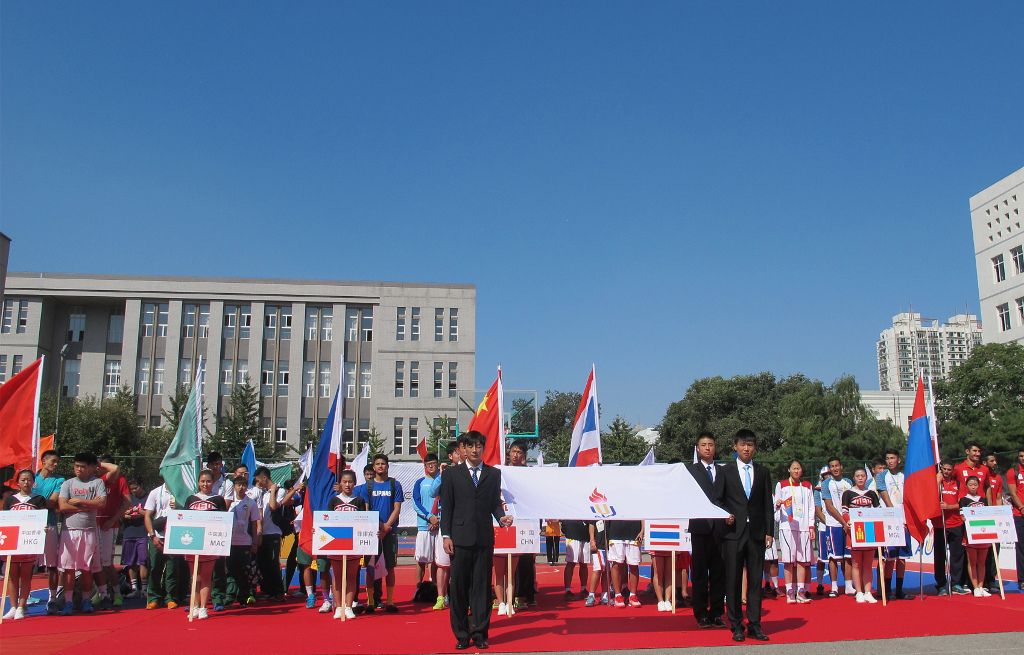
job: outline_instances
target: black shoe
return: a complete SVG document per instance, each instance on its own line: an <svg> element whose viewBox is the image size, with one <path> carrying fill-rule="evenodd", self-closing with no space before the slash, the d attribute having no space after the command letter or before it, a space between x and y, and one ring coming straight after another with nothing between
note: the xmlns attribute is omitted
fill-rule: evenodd
<svg viewBox="0 0 1024 655"><path fill-rule="evenodd" d="M482 638L475 638L474 641L475 646L480 649L489 649L489 644L487 640Z"/></svg>
<svg viewBox="0 0 1024 655"><path fill-rule="evenodd" d="M733 641L737 642L741 642L745 641L746 637L744 631L741 629L734 629L732 636Z"/></svg>
<svg viewBox="0 0 1024 655"><path fill-rule="evenodd" d="M463 650L469 648L469 640L459 640L454 647L458 650Z"/></svg>
<svg viewBox="0 0 1024 655"><path fill-rule="evenodd" d="M747 629L747 635L756 640L763 641L768 641L769 637L759 628L755 628L748 626Z"/></svg>
<svg viewBox="0 0 1024 655"><path fill-rule="evenodd" d="M710 629L713 627L710 619L706 617L697 620L697 624L699 629Z"/></svg>
<svg viewBox="0 0 1024 655"><path fill-rule="evenodd" d="M727 627L724 621L721 617L714 617L710 619L711 627L718 629L723 629Z"/></svg>
<svg viewBox="0 0 1024 655"><path fill-rule="evenodd" d="M815 594L816 595L820 597L824 597L825 593L825 590L823 585L818 583Z"/></svg>

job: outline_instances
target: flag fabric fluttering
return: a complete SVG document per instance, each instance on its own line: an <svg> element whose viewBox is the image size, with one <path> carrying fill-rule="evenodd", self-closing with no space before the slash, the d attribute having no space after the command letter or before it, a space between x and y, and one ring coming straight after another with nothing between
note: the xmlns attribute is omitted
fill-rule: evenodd
<svg viewBox="0 0 1024 655"><path fill-rule="evenodd" d="M16 476L17 471L26 468L35 470L34 465L39 455L39 406L44 358L40 357L0 386L0 468L13 466Z"/></svg>
<svg viewBox="0 0 1024 655"><path fill-rule="evenodd" d="M240 458L240 462L246 466L248 471L248 486L251 487L253 482L255 471L258 466L255 454L255 449L253 441L250 438L246 443Z"/></svg>
<svg viewBox="0 0 1024 655"><path fill-rule="evenodd" d="M417 454L420 456L421 462L425 462L428 453L427 448L427 436L425 433L419 442L416 447Z"/></svg>
<svg viewBox="0 0 1024 655"><path fill-rule="evenodd" d="M936 467L937 463L925 406L923 379L919 377L908 437L904 475L904 507L907 529L913 537L922 543L928 532L927 519L940 516L939 496L936 481Z"/></svg>
<svg viewBox="0 0 1024 655"><path fill-rule="evenodd" d="M303 482L309 478L312 462L312 444L310 444L300 458L298 462L301 472L298 482Z"/></svg>
<svg viewBox="0 0 1024 655"><path fill-rule="evenodd" d="M37 472L42 469L42 455L49 450L56 450L55 439L55 435L51 434L49 435L40 437L39 442L38 453L36 459L36 470Z"/></svg>
<svg viewBox="0 0 1024 655"><path fill-rule="evenodd" d="M201 466L203 409L202 408L203 386L203 366L201 357L198 363L196 376L174 436L160 465L160 473L167 487L179 507L185 507L187 498L198 491L198 476Z"/></svg>
<svg viewBox="0 0 1024 655"><path fill-rule="evenodd" d="M359 453L355 458L349 468L356 472L357 480L361 480L363 470L369 462L369 444L365 443Z"/></svg>
<svg viewBox="0 0 1024 655"><path fill-rule="evenodd" d="M544 466L544 459L543 452L539 452L536 459L536 465L539 466Z"/></svg>
<svg viewBox="0 0 1024 655"><path fill-rule="evenodd" d="M475 431L484 435L486 441L482 458L483 463L493 466L505 464L505 436L503 416L503 391L501 369L499 365L496 379L479 404L475 413L469 423L467 431Z"/></svg>
<svg viewBox="0 0 1024 655"><path fill-rule="evenodd" d="M655 465L655 460L654 449L655 448L651 447L647 454L639 464L639 466L646 466Z"/></svg>
<svg viewBox="0 0 1024 655"><path fill-rule="evenodd" d="M928 419L929 431L935 456L936 462L942 461L939 453L938 440L937 419L934 402L934 394L932 388L932 380L930 374L927 380L928 395L926 407L926 415Z"/></svg>
<svg viewBox="0 0 1024 655"><path fill-rule="evenodd" d="M696 444L694 447L693 454L693 458L692 463L694 464L698 463L699 459L698 452Z"/></svg>
<svg viewBox="0 0 1024 655"><path fill-rule="evenodd" d="M601 450L600 427L596 379L596 367L592 366L573 425L569 456L569 466L587 466L602 463Z"/></svg>
<svg viewBox="0 0 1024 655"><path fill-rule="evenodd" d="M303 517L313 517L313 512L326 510L331 497L335 494L334 487L339 475L339 466L343 465L344 458L340 451L343 408L342 392L345 387L343 378L337 389L322 432L312 459L308 481L303 499ZM307 553L313 553L313 520L302 520L299 538L299 546ZM362 472L357 472L358 479Z"/></svg>

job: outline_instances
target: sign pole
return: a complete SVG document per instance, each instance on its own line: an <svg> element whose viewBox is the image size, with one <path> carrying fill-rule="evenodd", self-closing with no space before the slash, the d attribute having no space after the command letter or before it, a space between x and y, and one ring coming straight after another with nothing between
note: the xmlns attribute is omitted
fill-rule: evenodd
<svg viewBox="0 0 1024 655"><path fill-rule="evenodd" d="M1001 569L999 565L999 558L995 542L990 546L992 546L992 550L994 559L998 582L999 582L1000 594L1001 599L1005 601L1005 596L1003 580L1001 574Z"/></svg>
<svg viewBox="0 0 1024 655"><path fill-rule="evenodd" d="M345 612L347 608L346 606L347 590L347 555L343 555L342 559L343 563L341 586L340 595L341 596L340 601L342 609L342 620L343 622L347 620Z"/></svg>
<svg viewBox="0 0 1024 655"><path fill-rule="evenodd" d="M514 608L514 596L512 560L512 553L507 553L507 590L506 594L507 604L507 616L510 617L515 613Z"/></svg>
<svg viewBox="0 0 1024 655"><path fill-rule="evenodd" d="M190 607L188 619L190 623L193 622L194 614L197 607L196 592L197 594L197 584L199 573L199 555L194 555L194 562L191 585L190 603Z"/></svg>
<svg viewBox="0 0 1024 655"><path fill-rule="evenodd" d="M882 595L883 607L887 606L887 591L884 576L884 566L885 566L882 554L882 548L880 545L877 549L878 553L878 562L879 584Z"/></svg>
<svg viewBox="0 0 1024 655"><path fill-rule="evenodd" d="M5 559L4 574L4 579L2 587L2 592L0 592L0 625L3 621L3 610L5 606L7 597L8 583L10 576L10 570L12 558L12 555L7 555ZM12 600L12 609L16 605L17 599Z"/></svg>
<svg viewBox="0 0 1024 655"><path fill-rule="evenodd" d="M671 596L671 601L672 613L675 614L677 609L676 602L676 551L672 550L670 555L671 561L670 563L671 567L671 588L670 592Z"/></svg>

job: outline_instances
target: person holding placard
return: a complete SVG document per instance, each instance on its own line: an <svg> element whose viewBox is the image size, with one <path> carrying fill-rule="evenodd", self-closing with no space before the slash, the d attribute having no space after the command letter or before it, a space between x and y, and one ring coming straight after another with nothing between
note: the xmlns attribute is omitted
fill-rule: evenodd
<svg viewBox="0 0 1024 655"><path fill-rule="evenodd" d="M986 543L972 544L967 541L965 535L965 542L970 580L974 589L973 593L974 597L988 597L992 595L984 586L986 560L991 547ZM978 477L971 475L966 478L966 494L961 498L959 504L962 509L974 507L983 507L989 504L982 494L981 482Z"/></svg>
<svg viewBox="0 0 1024 655"><path fill-rule="evenodd" d="M784 571L786 582L787 603L805 603L812 602L806 591L810 576L810 566L816 561L814 549L815 533L815 512L814 493L809 481L802 480L803 468L800 460L792 460L788 468L790 477L776 484L774 498L781 550L780 562L784 564Z"/></svg>
<svg viewBox="0 0 1024 655"><path fill-rule="evenodd" d="M939 529L935 529L933 570L935 571L936 585L939 595L947 595L951 592L958 595L964 595L972 593L962 586L960 581L964 573L965 563L964 536L964 519L960 512L959 500L960 496L960 482L954 474L954 464L945 459L940 465L940 477L939 475L941 517L935 517L931 522ZM946 571L948 549L949 578ZM951 588L946 587L951 582Z"/></svg>
<svg viewBox="0 0 1024 655"><path fill-rule="evenodd" d="M333 597L340 602L334 611L333 618L350 620L356 618L353 608L358 582L359 557L330 556L326 558L331 562ZM367 511L367 504L362 497L353 495L353 491L356 485L356 476L353 470L344 470L339 481L340 492L328 502L328 510L342 512ZM340 589L344 577L347 589ZM347 564L347 571L342 571Z"/></svg>
<svg viewBox="0 0 1024 655"><path fill-rule="evenodd" d="M193 511L227 511L227 506L224 497L218 494L214 494L214 477L212 471L205 469L200 472L198 482L199 492L188 497L186 501L186 509ZM199 593L199 601L192 610L194 619L203 620L209 618L208 612L206 607L210 599L214 564L218 557L214 555L197 555L191 557L198 557L198 565L199 577L198 581Z"/></svg>
<svg viewBox="0 0 1024 655"><path fill-rule="evenodd" d="M880 500L876 491L867 488L867 471L863 468L856 468L853 475L854 487L844 492L842 496L842 525L845 535L846 545L851 555L853 584L856 591L856 603L877 603L872 591L873 567L875 551L873 547L867 546L854 548L851 544L849 514L850 508L864 508L879 507Z"/></svg>
<svg viewBox="0 0 1024 655"><path fill-rule="evenodd" d="M912 557L912 552L909 532L904 526L904 545L889 547L883 551L886 559L885 566L884 584L889 597L896 600L901 600L909 598L903 589L906 565L906 560ZM880 501L884 501L887 506L903 510L904 473L899 470L901 459L898 451L894 449L887 449L885 455L885 462L886 470L882 471L878 477L879 483L878 490ZM895 576L895 592L892 591L892 581Z"/></svg>
<svg viewBox="0 0 1024 655"><path fill-rule="evenodd" d="M11 556L10 577L2 582L8 586L11 608L2 618L6 619L25 619L27 602L30 593L33 570L38 554ZM47 510L46 498L32 492L35 477L30 469L23 469L16 475L17 491L3 501L3 511L13 511Z"/></svg>

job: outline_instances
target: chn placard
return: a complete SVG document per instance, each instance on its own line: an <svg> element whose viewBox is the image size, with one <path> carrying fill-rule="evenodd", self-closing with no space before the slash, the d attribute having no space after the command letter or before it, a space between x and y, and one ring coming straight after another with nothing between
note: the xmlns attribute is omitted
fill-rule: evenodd
<svg viewBox="0 0 1024 655"><path fill-rule="evenodd" d="M509 527L494 526L495 541L494 554L535 554L539 552L540 546L540 531L538 522L530 519L525 519L521 521L517 520Z"/></svg>

